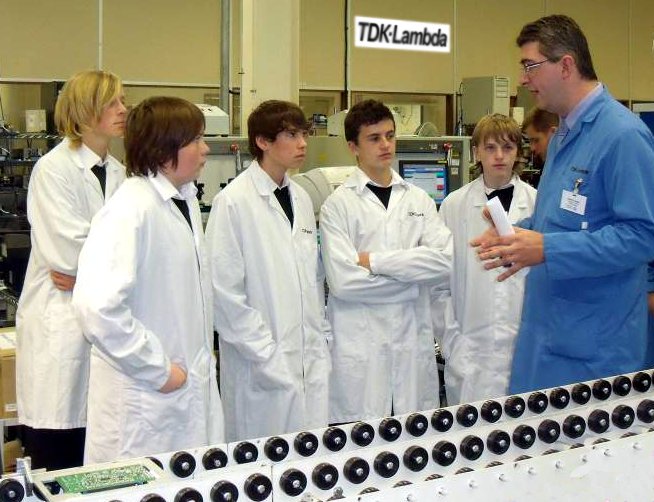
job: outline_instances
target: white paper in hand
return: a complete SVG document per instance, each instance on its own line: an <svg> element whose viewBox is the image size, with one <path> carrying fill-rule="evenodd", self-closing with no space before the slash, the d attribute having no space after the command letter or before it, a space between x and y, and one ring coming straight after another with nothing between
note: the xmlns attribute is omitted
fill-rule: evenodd
<svg viewBox="0 0 654 502"><path fill-rule="evenodd" d="M499 197L494 197L488 201L487 204L492 220L497 231L500 236L510 235L515 233L501 202Z"/></svg>
<svg viewBox="0 0 654 502"><path fill-rule="evenodd" d="M492 220L497 231L500 236L503 236L515 234L514 228L510 222L508 215L504 209L499 197L494 197L487 202L487 206ZM522 278L526 276L531 268L526 267L519 270L515 275Z"/></svg>

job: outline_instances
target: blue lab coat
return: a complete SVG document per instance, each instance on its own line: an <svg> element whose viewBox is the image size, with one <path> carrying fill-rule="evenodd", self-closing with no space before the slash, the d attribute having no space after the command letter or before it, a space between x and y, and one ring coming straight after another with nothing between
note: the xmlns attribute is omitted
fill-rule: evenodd
<svg viewBox="0 0 654 502"><path fill-rule="evenodd" d="M645 367L648 368L654 368L654 315L649 312L648 321L648 348L646 356ZM654 293L654 262L650 262L648 266L648 293Z"/></svg>
<svg viewBox="0 0 654 502"><path fill-rule="evenodd" d="M644 124L604 90L580 117L562 141L556 135L550 143L544 173L540 182L534 215L519 225L543 233L545 262L532 268L527 278L521 326L516 344L509 389L512 394L638 370L644 367L647 344L647 262L654 257L654 138ZM561 208L563 190L573 191L576 180L582 180L578 185L578 195L586 197L585 213L581 215Z"/></svg>

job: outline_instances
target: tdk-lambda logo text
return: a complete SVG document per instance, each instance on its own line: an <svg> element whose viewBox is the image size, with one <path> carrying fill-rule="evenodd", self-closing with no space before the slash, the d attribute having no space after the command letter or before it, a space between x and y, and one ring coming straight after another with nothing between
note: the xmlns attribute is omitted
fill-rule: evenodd
<svg viewBox="0 0 654 502"><path fill-rule="evenodd" d="M450 53L450 25L421 22L355 16L355 47L361 47L436 52Z"/></svg>

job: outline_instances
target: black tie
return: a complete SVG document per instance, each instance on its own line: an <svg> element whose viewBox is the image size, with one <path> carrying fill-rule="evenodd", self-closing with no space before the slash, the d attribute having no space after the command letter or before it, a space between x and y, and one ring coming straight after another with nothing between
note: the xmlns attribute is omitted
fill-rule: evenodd
<svg viewBox="0 0 654 502"><path fill-rule="evenodd" d="M487 195L488 201L494 197L499 197L503 207L506 212L508 212L512 201L514 189L514 185L492 191L491 193Z"/></svg>
<svg viewBox="0 0 654 502"><path fill-rule="evenodd" d="M290 198L289 187L285 186L286 187L277 188L274 192L277 199L285 213L292 227L293 227L294 218L292 206Z"/></svg>
<svg viewBox="0 0 654 502"><path fill-rule="evenodd" d="M103 196L105 195L106 179L106 168L104 164L100 164L92 167L91 169L99 181L102 191Z"/></svg>
<svg viewBox="0 0 654 502"><path fill-rule="evenodd" d="M392 186L386 187L382 187L375 185L371 183L367 183L367 187L375 194L387 210L392 188Z"/></svg>
<svg viewBox="0 0 654 502"><path fill-rule="evenodd" d="M189 209L186 201L182 199L172 198L172 200L178 208L186 220L192 231L193 229L190 217Z"/></svg>

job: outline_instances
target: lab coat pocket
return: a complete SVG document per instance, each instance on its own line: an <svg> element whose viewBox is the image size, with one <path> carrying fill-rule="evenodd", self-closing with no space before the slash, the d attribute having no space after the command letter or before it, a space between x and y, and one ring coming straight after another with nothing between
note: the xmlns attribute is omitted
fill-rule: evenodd
<svg viewBox="0 0 654 502"><path fill-rule="evenodd" d="M89 357L91 346L83 335L77 318L75 312L70 303L70 296L64 298L55 297L47 306L44 315L45 336L47 340L49 350L51 355L61 360L68 361L84 359Z"/></svg>
<svg viewBox="0 0 654 502"><path fill-rule="evenodd" d="M188 427L188 416L192 413L192 377L189 373L186 383L180 389L166 394L148 389L142 389L139 393L139 403L134 403L140 410L140 422L146 431L167 434L179 433Z"/></svg>
<svg viewBox="0 0 654 502"><path fill-rule="evenodd" d="M425 219L425 215L424 210L413 210L409 209L400 221L400 237L399 244L402 249L409 249L418 246L420 243L420 237L424 235Z"/></svg>
<svg viewBox="0 0 654 502"><path fill-rule="evenodd" d="M551 302L551 312L558 312L550 321L552 326L547 330L549 350L553 353L565 357L583 360L592 360L603 350L603 333L610 322L608 318L611 314L603 305L595 305L554 296Z"/></svg>
<svg viewBox="0 0 654 502"><path fill-rule="evenodd" d="M253 362L250 367L250 384L253 389L260 390L277 390L287 388L291 388L293 384L290 372L287 367L285 358L276 351L269 360L261 363Z"/></svg>
<svg viewBox="0 0 654 502"><path fill-rule="evenodd" d="M592 208L596 207L597 201L592 198L591 194L598 192L594 185L594 170L589 168L573 166L564 174L563 189L559 195L559 205L555 213L551 215L551 223L556 231L557 229L573 231L589 230L589 217L597 212Z"/></svg>
<svg viewBox="0 0 654 502"><path fill-rule="evenodd" d="M317 281L318 251L316 233L315 229L300 228L297 247L299 256L298 265L302 267L301 273L303 281L309 285L315 285Z"/></svg>

